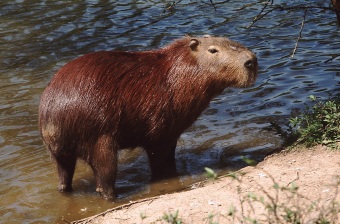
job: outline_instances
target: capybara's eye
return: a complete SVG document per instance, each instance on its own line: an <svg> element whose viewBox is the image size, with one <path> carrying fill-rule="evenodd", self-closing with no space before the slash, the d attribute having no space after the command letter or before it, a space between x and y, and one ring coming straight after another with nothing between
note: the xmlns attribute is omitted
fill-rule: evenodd
<svg viewBox="0 0 340 224"><path fill-rule="evenodd" d="M215 48L209 48L208 51L213 54L217 53L219 51Z"/></svg>

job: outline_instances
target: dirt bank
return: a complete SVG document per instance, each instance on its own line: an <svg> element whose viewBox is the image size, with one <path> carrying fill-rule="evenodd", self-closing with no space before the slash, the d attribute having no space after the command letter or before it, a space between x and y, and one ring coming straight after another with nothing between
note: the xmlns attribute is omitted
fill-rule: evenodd
<svg viewBox="0 0 340 224"><path fill-rule="evenodd" d="M276 223L299 219L304 223L312 223L323 217L336 223L340 220L340 193L338 193L340 182L340 151L329 150L319 146L309 149L295 149L289 152L285 151L275 155L270 156L254 167L247 167L230 176L221 177L216 180L212 180L196 185L191 190L179 193L169 194L130 203L88 218L74 222L78 224L93 223L221 223L240 223L244 220L255 219L264 223Z"/></svg>

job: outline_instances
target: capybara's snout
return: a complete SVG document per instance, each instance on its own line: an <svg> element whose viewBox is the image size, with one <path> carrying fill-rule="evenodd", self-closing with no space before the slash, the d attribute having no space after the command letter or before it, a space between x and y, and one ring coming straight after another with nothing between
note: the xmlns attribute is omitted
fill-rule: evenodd
<svg viewBox="0 0 340 224"><path fill-rule="evenodd" d="M244 53L245 54L243 58L244 62L243 66L244 66L247 76L247 80L245 85L243 86L247 87L253 85L258 75L258 63L256 55L249 51Z"/></svg>
<svg viewBox="0 0 340 224"><path fill-rule="evenodd" d="M257 63L257 59L255 55L252 55L244 64L244 65L249 71L257 73L257 69L258 65Z"/></svg>

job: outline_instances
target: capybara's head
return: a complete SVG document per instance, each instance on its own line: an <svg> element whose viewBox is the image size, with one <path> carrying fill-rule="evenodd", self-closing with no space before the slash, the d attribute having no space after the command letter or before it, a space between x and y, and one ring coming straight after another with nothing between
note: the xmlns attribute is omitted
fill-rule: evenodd
<svg viewBox="0 0 340 224"><path fill-rule="evenodd" d="M186 39L188 42L192 55L196 60L198 66L201 71L206 71L210 74L214 74L212 78L214 78L222 83L224 83L226 87L234 86L235 87L247 87L253 84L256 80L258 68L257 58L252 52L242 45L227 38L209 36L208 34L202 37L194 37L194 38L187 36Z"/></svg>

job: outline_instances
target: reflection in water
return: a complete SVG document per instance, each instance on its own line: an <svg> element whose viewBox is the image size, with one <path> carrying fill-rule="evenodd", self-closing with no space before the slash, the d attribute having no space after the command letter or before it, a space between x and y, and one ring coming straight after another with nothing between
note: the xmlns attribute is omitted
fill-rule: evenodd
<svg viewBox="0 0 340 224"><path fill-rule="evenodd" d="M201 179L204 167L210 167L221 172L227 172L244 166L240 156L248 156L259 160L280 146L281 138L267 128L272 121L284 122L292 110L298 110L303 107L309 95L313 94L323 99L340 90L339 59L329 63L323 63L335 50L340 49L339 34L334 16L317 10L309 14L303 32L303 39L294 58L290 58L300 27L302 13L275 11L249 29L245 29L262 7L258 4L238 11L245 4L238 1L229 1L223 4L217 4L217 10L203 3L196 3L186 0L181 2L172 13L164 12L164 1L124 1L120 4L115 1L46 1L2 0L0 4L0 64L0 214L2 223L25 223L29 222L48 223L63 223L62 218L70 221L95 214L128 201L181 189ZM246 89L226 89L222 95L213 100L209 108L189 130L183 134L179 142L177 152L177 164L181 177L154 184L149 183L150 176L146 155L139 149L120 152L118 179L117 182L118 198L114 203L103 200L95 193L94 181L91 169L82 162L78 163L74 183L74 192L70 194L61 194L56 191L57 177L54 166L40 139L37 124L37 110L41 92L56 71L69 60L87 52L113 49L135 51L160 47L185 34L200 35L207 34L226 36L245 45L257 53L260 67L260 76L254 86Z"/></svg>

